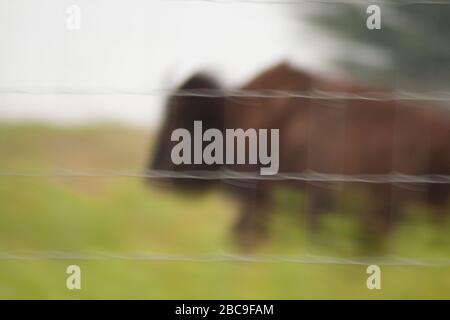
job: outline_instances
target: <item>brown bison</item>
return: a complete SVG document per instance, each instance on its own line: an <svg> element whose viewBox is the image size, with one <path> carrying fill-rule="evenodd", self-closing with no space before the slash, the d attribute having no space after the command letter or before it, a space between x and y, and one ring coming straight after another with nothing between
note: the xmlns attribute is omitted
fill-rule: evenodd
<svg viewBox="0 0 450 320"><path fill-rule="evenodd" d="M368 175L390 175L394 172L411 175L450 175L450 112L443 107L431 105L425 101L409 102L384 99L344 98L336 99L296 95L217 95L213 94L197 95L175 94L169 98L166 109L166 116L149 169L175 172L214 171L225 169L256 173L262 164L174 164L171 160L171 152L177 142L171 140L171 133L179 127L193 133L193 121L203 121L203 130L214 128L224 132L225 128L258 129L279 129L279 173L317 172L327 174L339 174L345 177ZM388 181L378 183L358 181L351 182L278 179L262 179L222 180L218 174L217 179L184 179L171 178L159 179L170 183L174 188L189 191L202 190L212 185L222 185L235 192L241 199L242 211L234 228L242 244L252 244L265 233L275 186L288 185L305 189L308 196L307 220L312 228L316 225L320 214L331 210L337 205L338 195L342 190L360 190L371 196L371 201L360 215L368 230L378 233L386 231L397 219L405 203L416 201L428 204L436 212L443 212L448 201L449 187L446 183L399 183ZM321 80L284 63L262 73L240 89L246 92L314 92L318 90L366 96L368 91L355 85ZM210 93L221 87L208 76L198 74L186 81L177 91Z"/></svg>

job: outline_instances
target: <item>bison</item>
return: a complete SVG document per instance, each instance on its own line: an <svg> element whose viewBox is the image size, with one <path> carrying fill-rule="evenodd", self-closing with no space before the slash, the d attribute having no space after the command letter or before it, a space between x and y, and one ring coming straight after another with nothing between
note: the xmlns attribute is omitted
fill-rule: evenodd
<svg viewBox="0 0 450 320"><path fill-rule="evenodd" d="M196 74L179 87L167 100L166 115L148 170L175 172L216 171L226 169L253 173L261 165L195 164L185 164L175 165L171 160L171 150L177 142L171 141L171 133L178 128L183 128L192 133L194 121L202 121L204 129L215 128L222 131L229 128L279 129L279 173L317 172L325 174L339 174L344 176L367 175L389 175L395 172L411 175L450 175L450 112L441 106L429 104L425 101L415 102L398 101L394 99L340 98L323 98L319 95L295 95L222 94L207 94L221 88L213 78L203 74ZM247 246L258 242L266 233L270 214L273 209L272 203L275 187L284 185L306 190L308 197L308 225L313 229L317 226L320 216L337 205L338 195L343 190L360 190L370 195L371 201L360 215L368 232L385 233L401 217L400 213L405 204L415 201L427 204L438 215L444 212L448 200L449 186L444 183L395 183L391 181L372 183L361 181L337 182L278 179L262 179L224 180L218 175L216 179L177 178L171 177L156 179L171 184L175 189L195 192L220 185L229 190L241 200L242 208L234 229L241 244ZM241 88L242 92L285 92L308 93L317 90L367 96L367 92L373 91L355 84L324 80L293 67L285 62L263 72ZM180 94L180 91L202 93L206 94ZM390 92L386 90L383 96L389 97Z"/></svg>

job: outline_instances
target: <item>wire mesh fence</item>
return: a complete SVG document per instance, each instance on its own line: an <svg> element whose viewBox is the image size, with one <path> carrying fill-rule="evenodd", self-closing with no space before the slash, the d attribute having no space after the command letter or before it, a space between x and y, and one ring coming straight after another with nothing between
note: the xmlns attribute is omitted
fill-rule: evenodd
<svg viewBox="0 0 450 320"><path fill-rule="evenodd" d="M308 182L363 183L377 184L394 183L417 184L450 184L450 175L432 174L414 175L397 172L392 172L385 174L337 174L312 171L298 172L284 172L271 176L262 176L258 173L227 170L211 171L176 171L150 170L139 172L129 170L123 171L56 169L58 170L38 171L27 170L19 171L0 171L0 177L87 177L163 178L214 180L266 180L279 181L288 180ZM394 257L332 257L308 255L304 256L282 256L248 255L221 253L217 254L188 254L184 255L160 253L125 253L103 252L84 253L49 251L17 253L0 252L0 260L115 260L220 263L279 263L341 265L368 265L373 264L389 266L434 267L450 267L450 259L426 259ZM122 95L157 96L212 97L288 98L298 98L320 100L345 100L394 101L416 102L421 101L441 102L445 103L450 102L450 92L445 91L427 92L415 92L403 90L395 90L391 92L364 92L358 93L315 90L295 91L269 89L261 90L221 89L196 89L186 90L152 89L145 90L139 89L96 88L89 89L63 88L50 88L0 87L0 94L51 95ZM275 4L297 5L307 3L336 4L356 4L367 5L366 1L350 0L188 0L192 2L229 3ZM375 0L370 3L398 6L417 5L450 5L450 1L425 1L403 0L391 1ZM169 0L174 3L181 0Z"/></svg>

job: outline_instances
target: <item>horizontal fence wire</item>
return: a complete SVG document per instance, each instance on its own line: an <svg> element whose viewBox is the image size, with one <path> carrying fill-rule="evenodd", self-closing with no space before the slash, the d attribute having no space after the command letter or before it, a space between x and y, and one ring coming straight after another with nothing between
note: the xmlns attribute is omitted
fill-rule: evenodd
<svg viewBox="0 0 450 320"><path fill-rule="evenodd" d="M166 179L187 179L210 180L255 180L278 181L289 180L309 182L321 182L364 183L379 184L394 183L417 184L450 184L450 175L431 174L419 175L406 174L398 172L392 172L388 174L337 174L316 172L311 170L297 173L278 173L274 175L262 175L258 172L246 172L229 170L205 171L179 171L157 170L150 170L143 172L121 171L108 171L102 170L82 171L63 169L58 170L40 171L39 172L29 171L0 171L0 177L105 177L118 177Z"/></svg>
<svg viewBox="0 0 450 320"><path fill-rule="evenodd" d="M261 98L298 98L330 100L362 100L385 101L450 101L450 91L422 92L413 92L404 90L386 91L348 92L329 91L317 90L317 89L298 91L267 89L255 90L225 89L204 89L204 88L180 90L161 89L139 90L125 89L105 88L83 89L57 88L12 88L0 87L0 94L43 95L126 95L149 96L167 96L206 97L238 97Z"/></svg>
<svg viewBox="0 0 450 320"><path fill-rule="evenodd" d="M365 5L375 4L386 5L400 6L417 5L449 5L450 3L444 0L428 0L430 1L422 0L375 0L368 2L365 0L165 0L171 2L203 2L223 4L236 3L264 4L279 4L290 5L313 4L342 4Z"/></svg>
<svg viewBox="0 0 450 320"><path fill-rule="evenodd" d="M187 262L220 263L253 263L266 264L283 263L300 264L323 265L368 265L418 267L450 267L450 258L431 258L417 259L397 257L339 257L308 255L251 255L224 253L218 254L179 254L157 253L133 253L99 252L82 253L58 251L35 251L37 252L15 253L10 253L0 252L0 260L28 260L32 261L41 260L83 260L90 261L113 260L145 261L162 262Z"/></svg>

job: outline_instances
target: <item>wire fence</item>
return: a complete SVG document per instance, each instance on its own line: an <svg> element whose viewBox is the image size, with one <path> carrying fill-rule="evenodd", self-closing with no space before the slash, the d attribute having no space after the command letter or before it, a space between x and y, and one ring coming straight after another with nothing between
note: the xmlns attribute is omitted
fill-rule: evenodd
<svg viewBox="0 0 450 320"><path fill-rule="evenodd" d="M26 170L22 171L0 171L0 177L56 177L69 178L73 177L88 178L102 177L145 178L195 179L204 180L220 180L283 181L288 180L311 183L317 182L334 183L404 184L412 185L417 184L450 184L450 175L434 174L414 175L394 171L384 174L340 174L326 173L310 170L303 172L284 172L273 175L262 175L257 172L245 172L226 169L211 171L183 171L149 170L142 172L127 170L122 171L57 169L41 171ZM0 260L116 260L166 262L238 263L261 263L268 264L279 263L325 265L368 265L416 267L450 267L450 258L432 259L425 259L394 257L331 257L310 255L300 256L286 256L278 255L274 256L227 254L187 254L147 253L123 253L105 252L83 253L52 251L42 251L40 252L14 253L0 252ZM155 96L220 97L267 98L297 98L321 100L359 100L382 101L423 101L450 102L450 92L413 92L401 90L397 90L390 92L358 92L360 93L323 91L315 89L304 91L270 90L209 89L173 90L166 89L140 90L105 88L84 89L64 88L14 88L0 87L0 94L55 95L142 95Z"/></svg>
<svg viewBox="0 0 450 320"><path fill-rule="evenodd" d="M433 101L450 102L450 91L420 92L415 92L403 90L384 91L348 92L326 91L315 89L298 91L267 89L259 90L221 89L204 89L204 88L180 90L160 89L140 90L108 88L81 89L65 88L18 88L0 87L0 94L48 95L127 95L150 96L169 96L204 97L216 98L219 97L237 97L260 98L300 98L320 100L359 100L382 101Z"/></svg>
<svg viewBox="0 0 450 320"><path fill-rule="evenodd" d="M90 261L113 260L163 262L223 263L292 264L331 265L371 265L409 267L435 267L446 268L450 267L450 258L429 258L381 257L337 257L310 255L295 256L291 255L248 255L227 253L211 254L172 254L147 252L143 253L89 252L36 251L17 253L0 252L0 260L56 260L83 260ZM92 170L86 171L66 169L38 171L0 171L0 177L87 177L164 178L210 180L253 180L280 181L289 180L307 182L362 183L378 184L393 183L418 184L450 184L450 175L437 174L417 175L394 172L383 174L335 174L312 171L279 173L272 176L264 176L254 172L241 172L229 170L209 171L175 171L151 170L143 172ZM206 89L177 90L161 89L75 88L45 88L41 87L27 88L0 87L0 94L49 95L122 95L155 96L217 97L279 98L299 98L321 100L358 100L381 101L421 101L450 102L450 92L445 91L435 92L414 92L403 90L396 90L389 92L334 92L315 89L302 91L274 90ZM238 3L259 4L286 4L290 5L311 4L341 4L368 5L367 1L355 0L187 0L191 2L204 2L222 4ZM421 5L450 5L450 1L426 0L373 0L370 4L398 6ZM186 2L186 0L170 0L167 2Z"/></svg>
<svg viewBox="0 0 450 320"><path fill-rule="evenodd" d="M289 264L334 265L359 265L363 266L370 265L388 266L429 267L450 267L450 258L429 258L417 259L397 257L335 257L311 255L304 255L300 256L290 255L248 255L227 253L215 254L182 254L150 253L146 252L136 253L102 252L81 253L56 251L39 251L41 252L10 253L0 252L0 260L29 260L33 261L40 260L82 260L91 261L114 260L142 261L157 262L191 262L214 263L239 263L278 264L282 263Z"/></svg>
<svg viewBox="0 0 450 320"><path fill-rule="evenodd" d="M428 1L422 0L374 0L369 3L365 0L187 0L193 2L203 2L223 4L236 3L264 4L272 4L290 5L313 4L342 4L365 5L373 4L386 5L398 6L419 5L449 5L450 3L444 0L432 0ZM186 2L186 0L167 0L170 2Z"/></svg>
<svg viewBox="0 0 450 320"><path fill-rule="evenodd" d="M157 178L212 180L248 180L281 181L288 180L308 182L353 183L361 183L380 184L395 183L418 184L450 184L450 175L429 174L427 175L414 175L395 172L387 174L336 174L316 172L312 170L298 173L280 173L273 175L262 175L258 172L248 172L228 170L206 171L180 171L158 170L150 170L143 172L94 170L92 171L82 171L63 169L55 170L37 172L27 171L22 172L6 171L0 172L0 177L94 177L111 177L150 178L159 179Z"/></svg>

